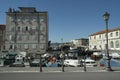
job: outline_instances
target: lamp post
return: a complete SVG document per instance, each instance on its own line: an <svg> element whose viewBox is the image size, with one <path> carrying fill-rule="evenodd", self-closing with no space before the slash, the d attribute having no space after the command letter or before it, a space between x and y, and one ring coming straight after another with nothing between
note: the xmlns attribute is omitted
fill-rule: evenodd
<svg viewBox="0 0 120 80"><path fill-rule="evenodd" d="M107 12L103 15L106 25L106 47L107 59L107 65L106 70L108 71L112 71L110 63L111 57L109 56L108 45L108 22L110 14Z"/></svg>
<svg viewBox="0 0 120 80"><path fill-rule="evenodd" d="M84 71L86 72L87 71L86 68L86 55L84 55Z"/></svg>
<svg viewBox="0 0 120 80"><path fill-rule="evenodd" d="M40 72L42 72L42 62L41 58L42 58L40 53Z"/></svg>
<svg viewBox="0 0 120 80"><path fill-rule="evenodd" d="M39 55L39 57L40 63L39 61L40 68L40 72L42 72L42 61L41 52L39 51L37 51L37 55Z"/></svg>
<svg viewBox="0 0 120 80"><path fill-rule="evenodd" d="M63 39L62 37L61 42L62 46L61 44L61 49L62 61L62 72L65 72L64 67L64 59L65 55L63 51Z"/></svg>

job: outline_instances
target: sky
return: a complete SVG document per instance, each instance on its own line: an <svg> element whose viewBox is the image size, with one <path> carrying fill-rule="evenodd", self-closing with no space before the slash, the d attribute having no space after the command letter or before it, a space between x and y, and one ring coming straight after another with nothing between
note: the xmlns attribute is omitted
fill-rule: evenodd
<svg viewBox="0 0 120 80"><path fill-rule="evenodd" d="M103 18L103 14L106 12L110 13L109 26L110 29L116 28L120 26L120 0L0 0L0 24L6 24L6 13L4 12L7 12L9 8L14 8L15 10L19 10L18 7L35 7L37 11L48 11L49 19L49 40L54 43L63 41L64 42L68 42L75 39L84 38L88 38L90 34L92 34L99 31L104 30L106 29L105 24L105 22Z"/></svg>

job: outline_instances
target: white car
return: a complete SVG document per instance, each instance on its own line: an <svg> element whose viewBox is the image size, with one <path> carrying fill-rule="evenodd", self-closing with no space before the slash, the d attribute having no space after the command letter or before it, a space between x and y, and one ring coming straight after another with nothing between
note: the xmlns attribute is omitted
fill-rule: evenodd
<svg viewBox="0 0 120 80"><path fill-rule="evenodd" d="M96 64L95 60L90 59L86 59L85 61L85 65L88 67L92 67L97 66L97 62ZM84 64L84 59L83 62Z"/></svg>
<svg viewBox="0 0 120 80"><path fill-rule="evenodd" d="M66 59L65 61L64 59L64 65L66 66L77 67L81 65L79 60L70 59Z"/></svg>

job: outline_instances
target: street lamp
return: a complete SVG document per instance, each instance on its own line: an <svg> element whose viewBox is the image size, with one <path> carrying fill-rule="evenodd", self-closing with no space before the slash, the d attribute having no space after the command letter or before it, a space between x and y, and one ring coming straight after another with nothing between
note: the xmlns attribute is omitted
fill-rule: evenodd
<svg viewBox="0 0 120 80"><path fill-rule="evenodd" d="M61 56L62 60L62 72L66 72L64 70L64 59L65 55L63 51L63 37L61 40L61 45L62 43L61 48L61 52L62 58Z"/></svg>
<svg viewBox="0 0 120 80"><path fill-rule="evenodd" d="M40 72L42 72L42 59L41 55L42 55L40 51L39 50L35 53L38 53L35 55L39 55L39 57L40 63L39 61L40 68Z"/></svg>
<svg viewBox="0 0 120 80"><path fill-rule="evenodd" d="M107 12L103 15L106 25L106 47L107 59L107 65L106 70L108 71L112 71L110 64L111 57L109 56L108 45L108 22L110 14Z"/></svg>

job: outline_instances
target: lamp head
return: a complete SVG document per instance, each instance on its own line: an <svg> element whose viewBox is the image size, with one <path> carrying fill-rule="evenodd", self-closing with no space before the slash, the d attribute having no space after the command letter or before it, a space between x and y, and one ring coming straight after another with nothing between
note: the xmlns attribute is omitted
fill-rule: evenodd
<svg viewBox="0 0 120 80"><path fill-rule="evenodd" d="M108 21L109 19L110 14L107 12L103 15L105 21Z"/></svg>

